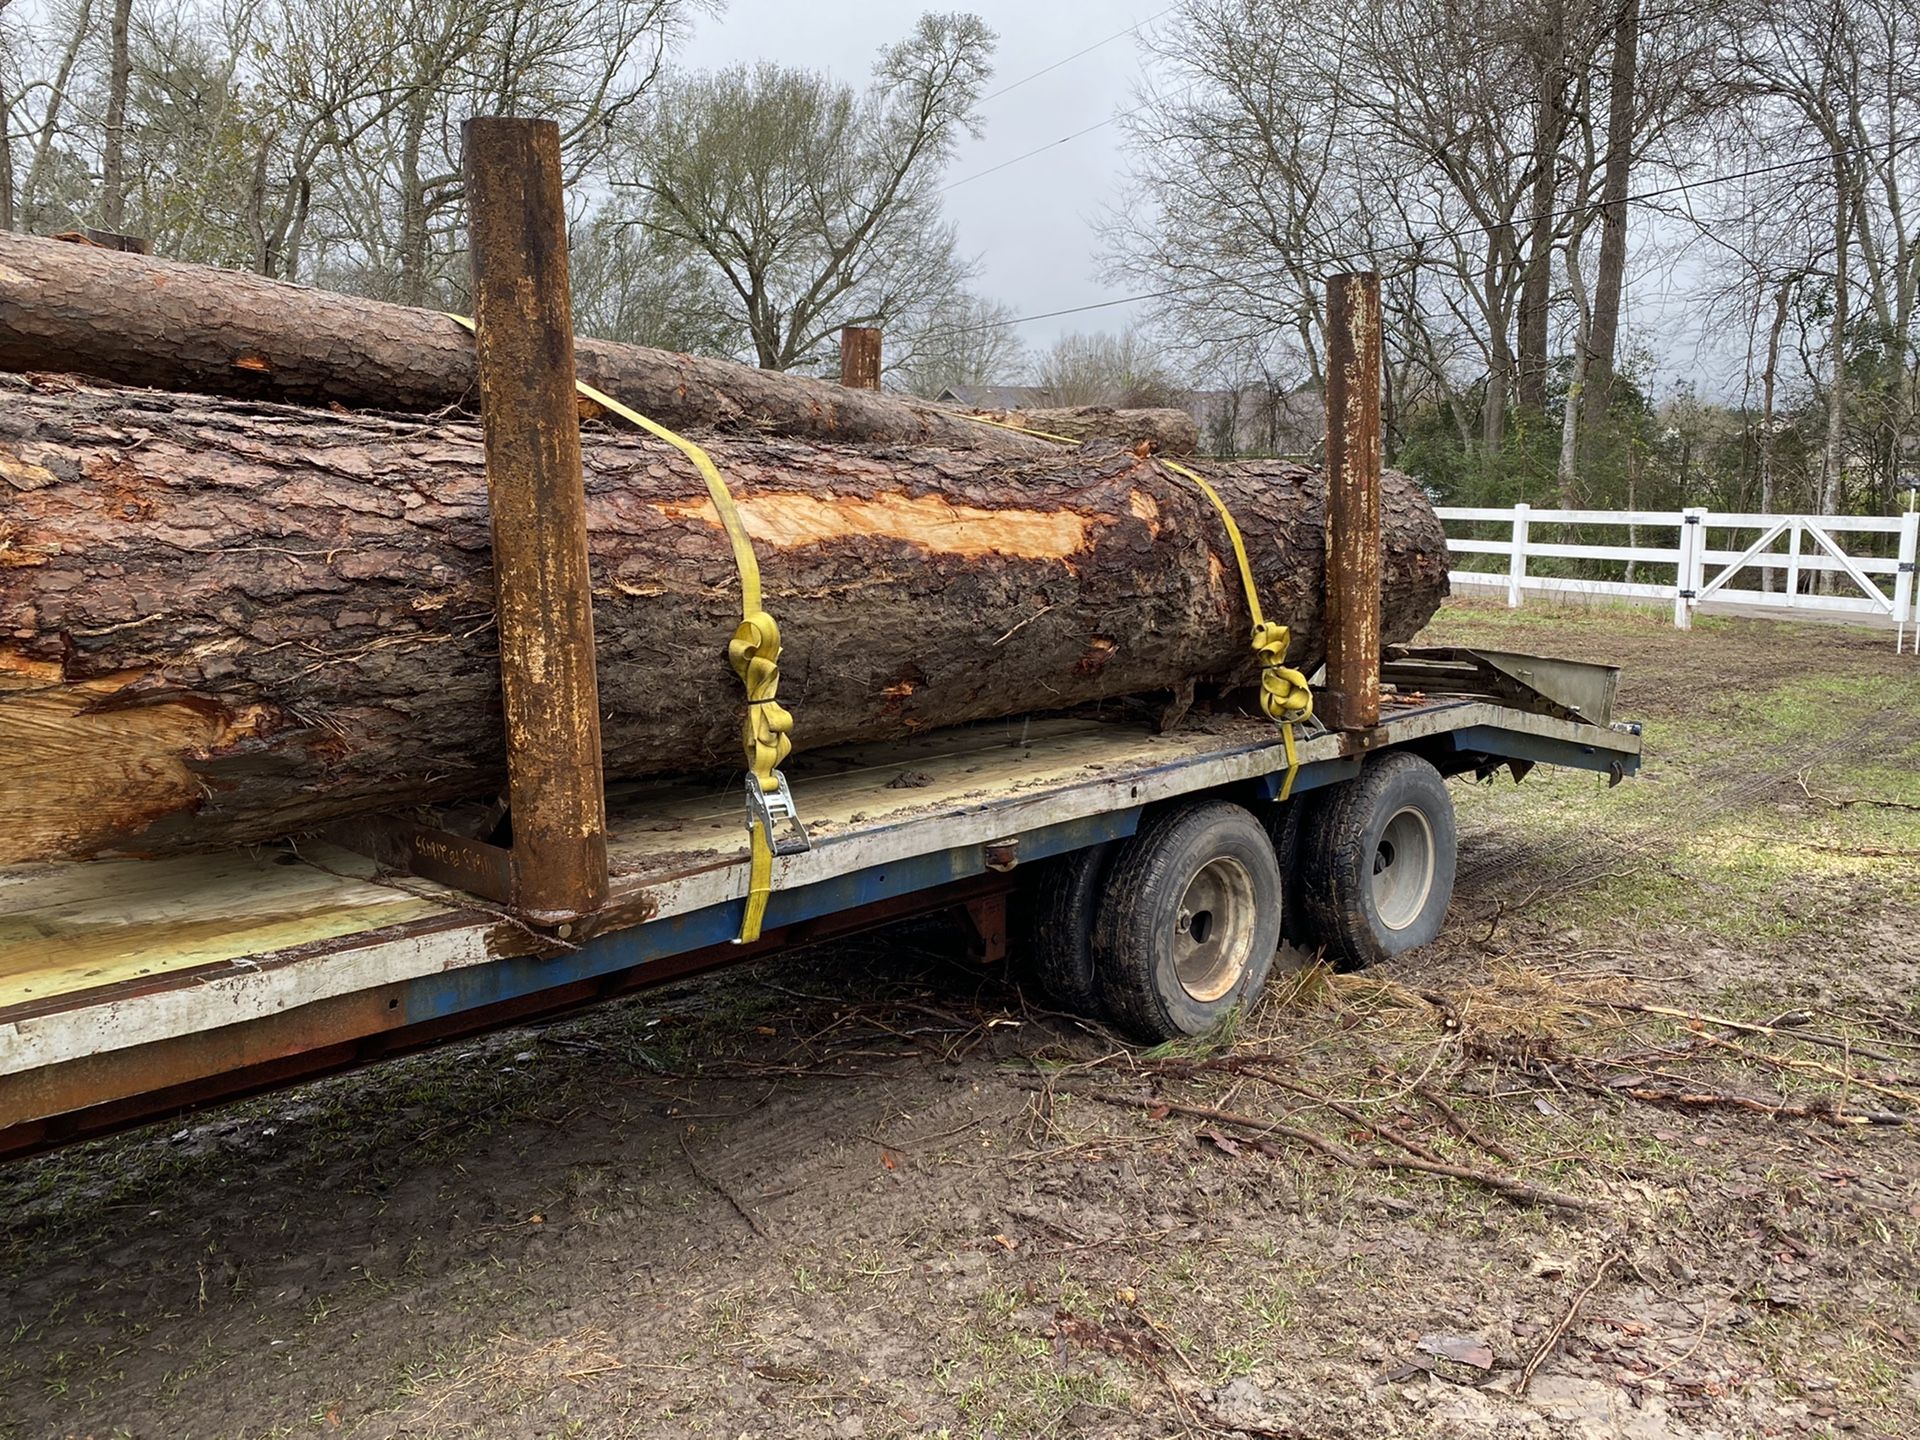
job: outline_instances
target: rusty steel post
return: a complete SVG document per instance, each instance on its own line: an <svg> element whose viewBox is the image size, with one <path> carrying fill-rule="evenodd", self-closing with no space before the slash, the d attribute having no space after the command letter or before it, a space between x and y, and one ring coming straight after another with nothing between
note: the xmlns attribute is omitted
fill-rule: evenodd
<svg viewBox="0 0 1920 1440"><path fill-rule="evenodd" d="M1364 730L1378 725L1380 712L1380 636L1382 571L1380 497L1381 455L1381 309L1377 272L1336 275L1328 279L1326 403L1326 570L1328 641L1326 681L1317 712L1333 729Z"/></svg>
<svg viewBox="0 0 1920 1440"><path fill-rule="evenodd" d="M576 410L568 258L558 128L550 121L476 116L463 124L463 165L468 195L478 369L490 511L513 836L512 885L515 906L536 923L562 924L599 909L607 897L604 790L581 451Z"/></svg>
<svg viewBox="0 0 1920 1440"><path fill-rule="evenodd" d="M877 328L848 325L842 328L840 338L841 360L841 383L844 387L878 391L881 387L882 353L882 331Z"/></svg>

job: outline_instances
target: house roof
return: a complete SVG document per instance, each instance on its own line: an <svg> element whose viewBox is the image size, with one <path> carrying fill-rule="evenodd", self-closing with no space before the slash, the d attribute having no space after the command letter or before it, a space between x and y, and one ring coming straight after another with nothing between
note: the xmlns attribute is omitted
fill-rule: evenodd
<svg viewBox="0 0 1920 1440"><path fill-rule="evenodd" d="M1044 387L997 384L960 384L946 387L937 398L941 402L955 404L975 409L1006 410L1042 407L1049 403L1049 393Z"/></svg>

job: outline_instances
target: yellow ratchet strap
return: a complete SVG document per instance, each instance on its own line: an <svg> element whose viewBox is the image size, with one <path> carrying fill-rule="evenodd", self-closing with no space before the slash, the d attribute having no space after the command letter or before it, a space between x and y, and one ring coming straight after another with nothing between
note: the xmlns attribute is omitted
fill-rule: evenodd
<svg viewBox="0 0 1920 1440"><path fill-rule="evenodd" d="M1299 769L1293 726L1312 718L1312 694L1304 674L1283 664L1291 638L1288 626L1265 620L1242 534L1230 510L1215 488L1200 473L1162 456L1159 463L1196 486L1216 509L1230 540L1252 620L1252 645L1261 669L1259 700L1263 712L1279 726L1287 767L1277 800L1288 801ZM1069 445L1079 444L1075 438L1038 431L977 415L966 416L975 422Z"/></svg>
<svg viewBox="0 0 1920 1440"><path fill-rule="evenodd" d="M967 414L962 417L977 423L1007 430L1066 445L1078 446L1081 441L1073 437L1038 431L1025 427L975 414Z"/></svg>
<svg viewBox="0 0 1920 1440"><path fill-rule="evenodd" d="M681 451L699 472L727 535L740 579L742 618L728 645L728 660L744 685L746 700L742 737L747 766L746 786L750 855L749 886L738 944L759 940L772 884L773 857L809 851L810 842L798 818L788 784L778 767L791 751L792 714L777 700L781 643L776 621L763 607L761 578L756 556L733 497L717 467L702 447L585 383L576 380L577 393ZM789 822L792 838L775 837L775 820ZM472 319L454 314L455 321L478 334Z"/></svg>
<svg viewBox="0 0 1920 1440"><path fill-rule="evenodd" d="M1265 620L1242 533L1223 498L1203 475L1174 461L1162 458L1163 466L1194 484L1216 508L1230 540L1252 620L1252 646L1261 670L1259 702L1264 713L1279 726L1287 765L1277 801L1289 800L1299 767L1293 726L1312 717L1312 695L1304 674L1283 664L1291 637L1287 625Z"/></svg>

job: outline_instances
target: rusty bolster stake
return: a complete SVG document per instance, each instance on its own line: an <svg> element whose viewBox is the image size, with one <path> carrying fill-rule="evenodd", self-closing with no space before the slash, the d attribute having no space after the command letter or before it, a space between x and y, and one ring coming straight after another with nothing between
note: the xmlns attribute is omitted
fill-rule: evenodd
<svg viewBox="0 0 1920 1440"><path fill-rule="evenodd" d="M1335 729L1362 730L1378 726L1380 714L1381 528L1380 499L1381 451L1381 313L1377 272L1336 275L1328 279L1328 332L1326 480L1326 577L1328 620L1328 652L1325 694L1317 712Z"/></svg>
<svg viewBox="0 0 1920 1440"><path fill-rule="evenodd" d="M881 389L882 351L883 332L878 328L849 325L842 328L840 337L841 357L841 383L843 387L877 391Z"/></svg>
<svg viewBox="0 0 1920 1440"><path fill-rule="evenodd" d="M478 369L489 498L513 841L512 884L515 906L536 923L562 924L599 909L607 898L604 788L582 465L575 401L570 294L558 127L551 121L476 116L463 124L463 163L468 194Z"/></svg>

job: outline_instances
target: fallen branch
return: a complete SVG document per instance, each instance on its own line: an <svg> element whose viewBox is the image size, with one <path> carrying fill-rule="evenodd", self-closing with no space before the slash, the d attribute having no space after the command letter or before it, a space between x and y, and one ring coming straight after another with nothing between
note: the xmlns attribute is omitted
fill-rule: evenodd
<svg viewBox="0 0 1920 1440"><path fill-rule="evenodd" d="M1802 841L1798 843L1798 848L1821 853L1836 854L1864 858L1889 859L1907 859L1920 858L1920 849L1865 846L1845 846Z"/></svg>
<svg viewBox="0 0 1920 1440"><path fill-rule="evenodd" d="M1484 1135L1472 1127L1429 1086L1416 1087L1416 1093L1436 1110L1450 1129L1468 1142L1510 1164L1520 1164L1518 1158L1502 1144Z"/></svg>
<svg viewBox="0 0 1920 1440"><path fill-rule="evenodd" d="M1810 768L1796 776L1796 782L1809 800L1818 801L1836 809L1843 809L1858 805L1905 811L1920 811L1920 804L1867 797L1840 798L1812 791L1807 784L1807 777L1811 772Z"/></svg>
<svg viewBox="0 0 1920 1440"><path fill-rule="evenodd" d="M695 1158L683 1132L678 1135L680 1146L690 1170L703 1185L728 1204L757 1238L766 1239L766 1231L758 1220L729 1189L721 1184L703 1169Z"/></svg>
<svg viewBox="0 0 1920 1440"><path fill-rule="evenodd" d="M1653 1105L1693 1109L1727 1107L1763 1114L1772 1119L1800 1119L1815 1120L1843 1127L1870 1125L1906 1125L1910 1118L1897 1112L1881 1111L1846 1113L1831 1104L1798 1104L1703 1090L1665 1090L1632 1086L1616 1088L1597 1086L1591 1087L1599 1093L1622 1095Z"/></svg>
<svg viewBox="0 0 1920 1440"><path fill-rule="evenodd" d="M1301 1096L1325 1108L1422 1160L1437 1164L1446 1164L1438 1154L1385 1123L1371 1119L1352 1105L1322 1094L1303 1084L1264 1070L1242 1065L1235 1068L1241 1073Z"/></svg>
<svg viewBox="0 0 1920 1440"><path fill-rule="evenodd" d="M1245 1130L1256 1136L1281 1134L1350 1168L1380 1171L1411 1170L1480 1185L1516 1202L1586 1213L1598 1208L1593 1202L1535 1185L1517 1178L1470 1167L1422 1159L1415 1155L1392 1157L1354 1151L1311 1131L1281 1121L1264 1119L1148 1096L1125 1095L1109 1091L1056 1087L1055 1094L1067 1094L1119 1107L1144 1110L1151 1113L1183 1115Z"/></svg>
<svg viewBox="0 0 1920 1440"><path fill-rule="evenodd" d="M1813 1060L1769 1055L1720 1037L1701 1032L1697 1037L1702 1042L1774 1068L1797 1073L1813 1073L1896 1100L1910 1106L1920 1107L1920 1097L1909 1091L1889 1085Z"/></svg>
<svg viewBox="0 0 1920 1440"><path fill-rule="evenodd" d="M1710 1014L1643 1002L1622 1000L1576 1001L1587 1006L1622 1010L1685 1022L1696 1028L1711 1025L1746 1033L1816 1044L1877 1060L1894 1061L1896 1057L1864 1048L1846 1038L1772 1024L1743 1021Z"/></svg>
<svg viewBox="0 0 1920 1440"><path fill-rule="evenodd" d="M1621 1258L1616 1252L1609 1252L1601 1261L1592 1279L1575 1297L1523 1368L1512 1392L1516 1399L1524 1397L1538 1369L1561 1342L1586 1302L1602 1283L1613 1266Z"/></svg>

